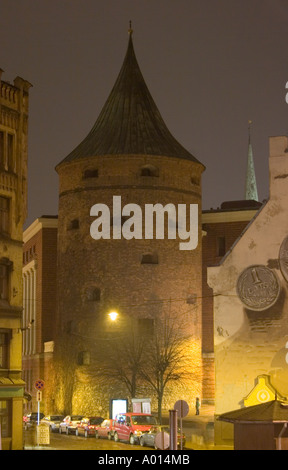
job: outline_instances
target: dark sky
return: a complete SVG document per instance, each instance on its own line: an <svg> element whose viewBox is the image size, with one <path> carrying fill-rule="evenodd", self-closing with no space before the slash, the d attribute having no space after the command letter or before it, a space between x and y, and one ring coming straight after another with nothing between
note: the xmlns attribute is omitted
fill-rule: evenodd
<svg viewBox="0 0 288 470"><path fill-rule="evenodd" d="M132 20L134 48L143 75L153 97L168 127L176 139L207 167L203 177L203 208L217 208L224 200L244 199L244 192L248 139L248 120L252 120L252 141L259 197L261 201L269 195L268 179L269 136L288 134L288 105L285 101L285 85L288 80L288 0L26 0L0 0L0 66L5 72L1 79L12 82L19 75L33 84L30 94L29 149L29 213L26 226L42 214L57 215L58 199L58 178L55 167L89 132L113 86L123 61L127 49L129 20Z"/></svg>

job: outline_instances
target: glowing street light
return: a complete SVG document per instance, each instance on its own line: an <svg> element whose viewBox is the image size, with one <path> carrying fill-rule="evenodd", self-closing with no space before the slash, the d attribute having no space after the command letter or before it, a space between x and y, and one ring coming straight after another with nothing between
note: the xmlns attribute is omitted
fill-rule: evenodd
<svg viewBox="0 0 288 470"><path fill-rule="evenodd" d="M109 316L112 321L116 321L117 317L118 317L118 313L114 311L113 311L109 313Z"/></svg>

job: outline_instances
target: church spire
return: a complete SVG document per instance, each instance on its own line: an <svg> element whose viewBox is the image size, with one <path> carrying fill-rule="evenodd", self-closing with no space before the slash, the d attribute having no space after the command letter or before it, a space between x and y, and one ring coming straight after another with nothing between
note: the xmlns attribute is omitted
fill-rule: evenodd
<svg viewBox="0 0 288 470"><path fill-rule="evenodd" d="M248 130L249 134L248 137L248 150L247 167L246 174L245 195L245 199L248 200L253 200L258 201L258 195L256 179L254 165L253 154L251 140L251 125L252 121L249 121L249 125Z"/></svg>

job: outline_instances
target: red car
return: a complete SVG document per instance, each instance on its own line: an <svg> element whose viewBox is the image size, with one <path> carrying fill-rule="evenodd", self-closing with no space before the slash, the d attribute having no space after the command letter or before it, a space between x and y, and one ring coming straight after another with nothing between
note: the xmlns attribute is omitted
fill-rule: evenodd
<svg viewBox="0 0 288 470"><path fill-rule="evenodd" d="M138 443L140 437L143 433L148 432L153 425L157 425L157 420L154 416L150 414L140 413L125 413L117 415L115 422L114 442L121 440L129 441L131 445Z"/></svg>
<svg viewBox="0 0 288 470"><path fill-rule="evenodd" d="M81 435L85 435L83 436L87 437L92 435L95 436L95 431L103 421L105 419L101 417L86 417L81 420L81 422L77 424L76 431L76 436Z"/></svg>
<svg viewBox="0 0 288 470"><path fill-rule="evenodd" d="M101 424L95 431L95 437L98 438L106 438L109 440L111 440L114 436L115 424L115 420L111 419L105 419Z"/></svg>

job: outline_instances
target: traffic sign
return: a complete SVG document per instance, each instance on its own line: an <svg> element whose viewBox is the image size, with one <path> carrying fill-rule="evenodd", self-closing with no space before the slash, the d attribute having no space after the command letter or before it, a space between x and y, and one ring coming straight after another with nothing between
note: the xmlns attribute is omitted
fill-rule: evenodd
<svg viewBox="0 0 288 470"><path fill-rule="evenodd" d="M36 395L36 399L38 402L42 401L42 392L43 391L37 390Z"/></svg>
<svg viewBox="0 0 288 470"><path fill-rule="evenodd" d="M179 400L175 403L174 408L174 410L177 410L178 416L180 418L186 417L189 412L189 406L187 402L183 400Z"/></svg>
<svg viewBox="0 0 288 470"><path fill-rule="evenodd" d="M38 379L38 381L37 379L34 385L36 389L42 391L44 388L45 383L44 382L42 379Z"/></svg>
<svg viewBox="0 0 288 470"><path fill-rule="evenodd" d="M170 444L170 438L168 433L163 431L162 432L158 432L155 437L155 445L157 449L164 450L168 449Z"/></svg>

